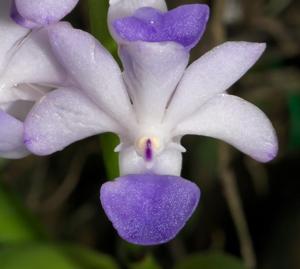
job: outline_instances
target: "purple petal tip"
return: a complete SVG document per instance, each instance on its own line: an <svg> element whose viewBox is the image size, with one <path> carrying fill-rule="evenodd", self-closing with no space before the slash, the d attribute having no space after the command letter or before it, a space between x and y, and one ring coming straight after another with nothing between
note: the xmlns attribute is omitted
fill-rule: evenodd
<svg viewBox="0 0 300 269"><path fill-rule="evenodd" d="M261 162L266 163L271 161L277 156L278 152L278 145L277 141L275 142L271 145L270 149L266 154L265 158L262 159Z"/></svg>
<svg viewBox="0 0 300 269"><path fill-rule="evenodd" d="M66 0L62 1L42 0L14 0L12 1L10 17L18 24L26 28L32 29L50 25L59 21L71 11L75 7L79 0Z"/></svg>
<svg viewBox="0 0 300 269"><path fill-rule="evenodd" d="M139 175L130 175L121 177L112 182L108 182L102 185L100 192L100 199L105 212L122 238L131 243L142 245L152 245L161 244L173 239L182 228L193 213L198 204L200 196L200 189L193 183L180 177L174 176L146 174Z"/></svg>
<svg viewBox="0 0 300 269"><path fill-rule="evenodd" d="M29 20L28 20L21 16L21 15L18 11L16 6L15 1L12 1L12 3L10 13L10 17L13 21L21 26L26 28L31 29L39 27L37 24Z"/></svg>
<svg viewBox="0 0 300 269"><path fill-rule="evenodd" d="M130 41L162 42L167 41L173 41L178 43L189 49L195 46L203 35L209 16L209 6L202 4L194 4L190 5L184 5L162 14L161 11L148 7L141 8L136 11L133 16L114 20L113 25L118 35L125 40Z"/></svg>

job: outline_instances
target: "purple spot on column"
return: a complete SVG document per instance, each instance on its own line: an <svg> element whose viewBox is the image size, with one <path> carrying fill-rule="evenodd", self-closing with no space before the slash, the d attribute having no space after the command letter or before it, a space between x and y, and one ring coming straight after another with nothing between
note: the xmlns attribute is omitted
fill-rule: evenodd
<svg viewBox="0 0 300 269"><path fill-rule="evenodd" d="M153 155L152 147L152 143L150 139L147 139L146 144L145 153L145 157L146 161L152 161Z"/></svg>

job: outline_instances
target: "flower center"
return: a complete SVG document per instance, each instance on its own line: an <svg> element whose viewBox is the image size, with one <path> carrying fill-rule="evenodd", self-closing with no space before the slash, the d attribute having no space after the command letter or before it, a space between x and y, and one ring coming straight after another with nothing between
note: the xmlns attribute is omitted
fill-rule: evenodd
<svg viewBox="0 0 300 269"><path fill-rule="evenodd" d="M140 137L142 138L138 139L136 146L137 153L143 157L145 161L150 162L152 161L155 154L160 148L160 143L158 138L156 137Z"/></svg>

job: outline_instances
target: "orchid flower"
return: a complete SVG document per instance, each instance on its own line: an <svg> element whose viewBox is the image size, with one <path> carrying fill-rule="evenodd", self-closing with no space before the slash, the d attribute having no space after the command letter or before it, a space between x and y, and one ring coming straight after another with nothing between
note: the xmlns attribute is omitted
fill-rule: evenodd
<svg viewBox="0 0 300 269"><path fill-rule="evenodd" d="M119 45L119 53L123 66L123 72L110 54L88 33L65 26L51 26L48 30L52 50L61 64L74 81L76 86L61 87L49 93L32 108L25 122L24 141L30 151L38 155L47 155L60 150L74 142L86 137L106 132L113 132L119 136L121 143L115 150L119 152L120 172L121 176L114 181L105 183L101 188L100 197L103 208L121 237L132 243L143 245L154 245L169 241L180 231L197 206L200 196L200 189L193 183L180 177L182 162L182 154L185 150L180 143L182 137L189 134L209 136L223 140L234 146L257 161L266 162L274 158L277 152L277 140L273 127L263 112L253 105L242 99L226 92L259 58L265 49L265 44L244 42L227 42L216 47L188 66L190 49L195 46L203 34L209 15L209 7L201 4L185 5L168 11L163 0L110 0L109 27L112 35Z"/></svg>
<svg viewBox="0 0 300 269"><path fill-rule="evenodd" d="M31 0L17 0L13 1L5 0L1 0L0 5L0 116L0 156L7 158L22 158L30 153L23 144L23 121L34 103L40 99L45 93L58 86L68 85L67 74L55 58L49 43L47 29L48 24L57 24L57 28L63 25L67 27L65 23L56 23L74 7L77 1L72 0L53 3L53 1L45 0L41 1Z"/></svg>

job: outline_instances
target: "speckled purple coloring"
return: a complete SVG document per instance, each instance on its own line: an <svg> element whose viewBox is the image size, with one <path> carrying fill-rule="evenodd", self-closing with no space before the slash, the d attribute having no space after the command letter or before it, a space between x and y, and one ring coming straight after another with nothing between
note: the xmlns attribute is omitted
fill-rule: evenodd
<svg viewBox="0 0 300 269"><path fill-rule="evenodd" d="M175 237L193 213L198 204L200 196L200 189L193 183L180 177L174 176L146 174L130 175L121 177L112 182L108 182L102 185L100 193L100 197L102 205L107 215L122 238L132 243L142 245L151 245L160 244L168 241Z"/></svg>
<svg viewBox="0 0 300 269"><path fill-rule="evenodd" d="M189 49L195 46L203 35L209 16L209 9L207 5L201 4L194 4L190 5L184 5L162 14L161 11L148 7L141 8L136 11L133 16L114 20L113 25L118 35L122 38L129 41L141 41L154 42L173 41L181 44L185 47Z"/></svg>

